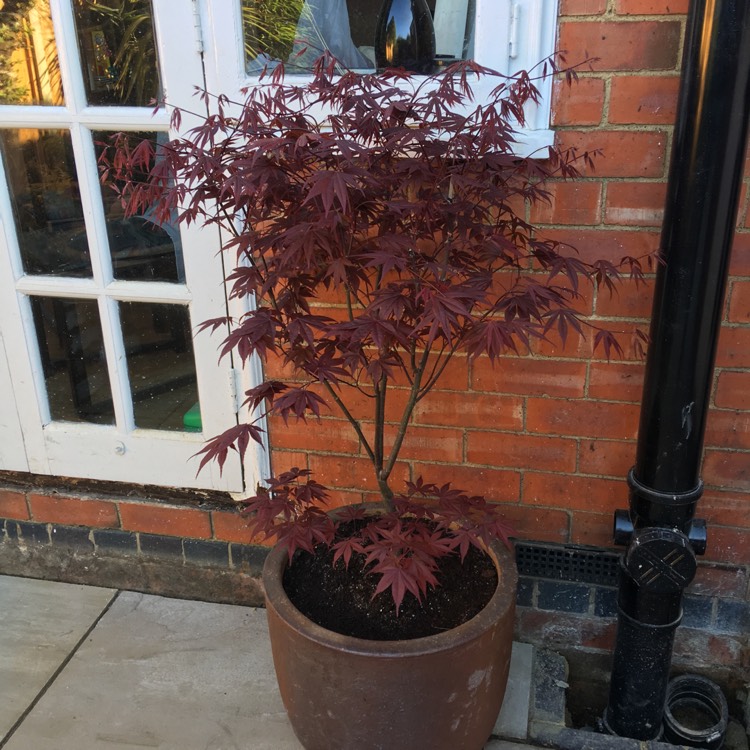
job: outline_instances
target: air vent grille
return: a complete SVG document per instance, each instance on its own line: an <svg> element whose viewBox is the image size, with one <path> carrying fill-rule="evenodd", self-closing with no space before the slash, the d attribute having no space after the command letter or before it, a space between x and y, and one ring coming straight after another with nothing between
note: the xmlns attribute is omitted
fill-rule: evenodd
<svg viewBox="0 0 750 750"><path fill-rule="evenodd" d="M572 545L547 545L535 543L517 542L515 546L518 570L520 575L576 582L615 586L618 582L620 555L615 552Z"/></svg>

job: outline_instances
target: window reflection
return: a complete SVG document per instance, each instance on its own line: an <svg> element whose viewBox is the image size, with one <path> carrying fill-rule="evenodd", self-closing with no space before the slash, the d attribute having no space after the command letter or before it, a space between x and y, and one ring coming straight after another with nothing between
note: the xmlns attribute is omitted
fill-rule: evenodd
<svg viewBox="0 0 750 750"><path fill-rule="evenodd" d="M122 280L185 282L185 276L180 236L176 224L172 222L158 226L152 222L150 212L137 216L126 217L120 200L111 183L102 185L102 198L106 219L107 232L115 279ZM132 149L141 141L149 139L156 144L158 160L158 145L168 141L168 133L146 132L134 132L121 135ZM110 133L101 131L93 134L98 159L104 151L114 149L109 144ZM136 173L133 178L137 181L141 178Z"/></svg>
<svg viewBox="0 0 750 750"><path fill-rule="evenodd" d="M64 130L0 129L0 146L7 175L17 234L24 269L27 273L79 277L91 277L92 271L70 133Z"/></svg>
<svg viewBox="0 0 750 750"><path fill-rule="evenodd" d="M0 104L62 105L64 100L60 76L60 70L48 0L0 0Z"/></svg>
<svg viewBox="0 0 750 750"><path fill-rule="evenodd" d="M199 424L200 418L197 403L197 383L188 310L185 306L158 303L124 302L119 305L136 427L165 430L190 430L195 421L196 411Z"/></svg>
<svg viewBox="0 0 750 750"><path fill-rule="evenodd" d="M47 392L50 413L53 420L113 424L115 420L109 378L106 366L101 325L96 301L90 300L76 300L42 297L31 297L31 305Z"/></svg>
<svg viewBox="0 0 750 750"><path fill-rule="evenodd" d="M376 25L382 2L369 0L242 0L242 6L246 67L248 74L257 74L266 66L271 67L281 61L290 72L305 72L310 70L314 61L327 49L349 70L371 70L375 68L375 55L374 46ZM436 59L445 63L458 59L471 59L473 55L475 0L426 0L434 21L436 44Z"/></svg>
<svg viewBox="0 0 750 750"><path fill-rule="evenodd" d="M95 105L114 105L147 106L160 97L160 88L151 3L147 0L74 0L76 28L88 103Z"/></svg>

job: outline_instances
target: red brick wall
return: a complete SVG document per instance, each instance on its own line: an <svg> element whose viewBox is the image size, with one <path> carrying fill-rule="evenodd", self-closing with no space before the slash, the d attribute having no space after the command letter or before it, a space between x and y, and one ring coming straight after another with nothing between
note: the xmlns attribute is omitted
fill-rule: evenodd
<svg viewBox="0 0 750 750"><path fill-rule="evenodd" d="M609 546L613 511L627 506L626 474L634 460L643 366L631 351L621 360L609 362L592 354L589 340L569 340L565 348L545 343L532 356L470 363L458 357L437 389L419 406L394 488L407 478L446 482L502 502L522 538ZM529 216L546 235L571 243L586 257L606 255L616 262L624 255L640 256L658 249L687 3L681 0L562 0L559 38L569 62L586 57L598 58L571 89L561 82L555 86L554 120L560 144L604 152L579 181L554 185L551 205L534 207ZM711 523L707 559L734 564L750 564L750 545L742 542L750 520L750 245L747 193L744 189L712 397L703 476L707 488L699 513ZM270 425L275 472L296 464L314 469L318 479L336 489L336 503L375 497L373 473L349 426L331 413L314 427L286 427L280 422ZM652 291L627 284L613 298L601 291L588 299L589 312L612 325L647 327Z"/></svg>

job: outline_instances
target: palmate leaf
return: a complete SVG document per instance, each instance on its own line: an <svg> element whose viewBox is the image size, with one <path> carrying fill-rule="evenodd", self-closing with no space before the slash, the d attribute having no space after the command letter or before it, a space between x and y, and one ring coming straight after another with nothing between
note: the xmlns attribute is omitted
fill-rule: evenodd
<svg viewBox="0 0 750 750"><path fill-rule="evenodd" d="M199 473L207 463L214 460L218 463L221 472L225 463L229 450L233 450L237 452L241 460L244 459L247 448L251 439L262 445L263 441L262 436L264 431L255 424L239 424L210 439L193 457L203 455L198 468Z"/></svg>

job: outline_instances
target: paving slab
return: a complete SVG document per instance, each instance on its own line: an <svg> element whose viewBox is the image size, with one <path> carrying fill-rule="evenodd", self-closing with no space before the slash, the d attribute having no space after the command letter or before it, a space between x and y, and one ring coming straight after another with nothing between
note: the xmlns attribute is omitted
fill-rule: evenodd
<svg viewBox="0 0 750 750"><path fill-rule="evenodd" d="M513 643L508 681L502 707L494 728L493 734L506 739L526 740L528 733L528 728L534 647L530 644L515 642Z"/></svg>
<svg viewBox="0 0 750 750"><path fill-rule="evenodd" d="M55 681L9 741L4 750L78 750L158 748L162 750L301 750L289 725L276 686L266 628L264 611L240 606L213 604L122 592Z"/></svg>
<svg viewBox="0 0 750 750"><path fill-rule="evenodd" d="M68 657L116 594L115 590L0 575L0 743Z"/></svg>

